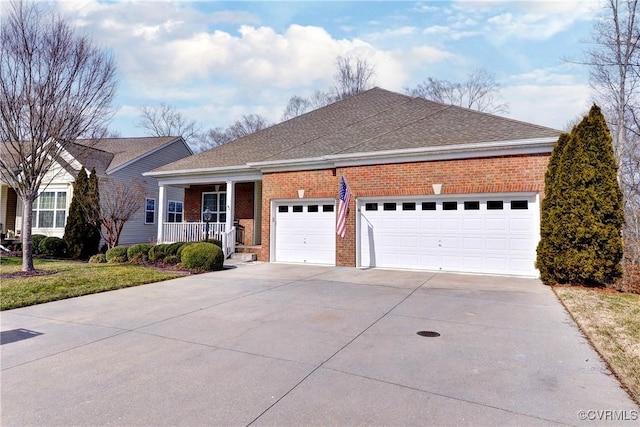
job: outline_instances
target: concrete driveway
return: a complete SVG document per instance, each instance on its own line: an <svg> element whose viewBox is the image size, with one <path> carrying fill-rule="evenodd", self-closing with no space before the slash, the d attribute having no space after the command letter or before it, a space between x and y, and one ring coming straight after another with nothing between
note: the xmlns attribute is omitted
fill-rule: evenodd
<svg viewBox="0 0 640 427"><path fill-rule="evenodd" d="M276 264L242 264L233 269L4 312L0 315L5 338L1 349L1 425L518 425L638 425L638 409L610 374L549 289L536 280L499 277ZM419 331L438 332L438 337L420 337Z"/></svg>

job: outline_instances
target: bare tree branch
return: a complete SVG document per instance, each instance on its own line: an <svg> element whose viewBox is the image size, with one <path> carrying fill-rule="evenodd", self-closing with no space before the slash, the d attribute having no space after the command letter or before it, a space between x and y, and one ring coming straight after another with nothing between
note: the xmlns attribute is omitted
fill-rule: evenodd
<svg viewBox="0 0 640 427"><path fill-rule="evenodd" d="M142 106L136 126L145 130L148 136L180 136L195 150L202 141L203 135L202 129L195 120L189 120L173 107L164 103L160 103L157 107Z"/></svg>
<svg viewBox="0 0 640 427"><path fill-rule="evenodd" d="M614 151L619 168L618 177L624 196L625 216L626 222L623 235L625 242L625 259L640 267L640 127L637 119L640 109L640 25L638 21L638 0L607 0L599 20L595 23L592 41L593 47L587 52L584 64L588 65L591 73L591 84L597 101L604 111L613 136Z"/></svg>
<svg viewBox="0 0 640 427"><path fill-rule="evenodd" d="M372 88L375 84L375 71L374 66L370 65L366 59L358 57L346 57L340 56L336 58L336 73L334 76L334 85L332 89L333 101L341 100L365 91Z"/></svg>
<svg viewBox="0 0 640 427"><path fill-rule="evenodd" d="M209 148L221 145L244 136L254 133L271 125L264 116L256 114L252 114L248 115L244 115L225 129L218 127L210 129L209 130L206 135L206 141L204 144Z"/></svg>
<svg viewBox="0 0 640 427"><path fill-rule="evenodd" d="M424 98L438 102L477 110L482 112L493 113L508 113L508 105L503 99L500 93L500 85L495 80L495 76L491 73L482 69L478 69L470 74L464 82L452 82L429 77L414 88L404 87L405 93L411 96Z"/></svg>
<svg viewBox="0 0 640 427"><path fill-rule="evenodd" d="M33 2L13 2L8 6L3 6L0 29L0 179L14 188L23 203L24 209L22 233L23 247L23 271L34 270L31 248L32 205L38 194L39 189L45 187L55 176L50 172L53 165L67 146L80 137L93 135L105 128L113 113L111 106L116 91L115 64L108 54L93 46L88 37L76 35L71 27L59 16L44 14L41 4Z"/></svg>

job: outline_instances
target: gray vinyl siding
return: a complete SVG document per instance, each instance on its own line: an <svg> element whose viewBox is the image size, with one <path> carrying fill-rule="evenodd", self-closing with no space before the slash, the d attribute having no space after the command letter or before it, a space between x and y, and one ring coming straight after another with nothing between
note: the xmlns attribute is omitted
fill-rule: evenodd
<svg viewBox="0 0 640 427"><path fill-rule="evenodd" d="M158 218L159 189L157 179L141 175L143 173L191 155L182 141L178 140L162 149L142 158L113 173L110 177L117 180L127 182L141 181L145 189L145 195L140 201L140 209L129 222L124 225L120 238L119 245L128 245L136 243L155 243L157 237L158 221L164 220ZM145 198L153 198L156 202L155 223L145 224ZM169 200L184 201L184 190L179 188L167 187L165 202Z"/></svg>

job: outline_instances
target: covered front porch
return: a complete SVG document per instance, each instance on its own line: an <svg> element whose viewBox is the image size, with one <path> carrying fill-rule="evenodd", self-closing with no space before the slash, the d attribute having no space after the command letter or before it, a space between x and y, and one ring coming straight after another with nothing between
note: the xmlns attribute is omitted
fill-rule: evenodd
<svg viewBox="0 0 640 427"><path fill-rule="evenodd" d="M262 179L240 179L223 181L203 182L196 181L191 183L159 181L158 220L157 243L171 243L181 241L192 242L210 239L220 240L226 257L237 251L248 252L259 251L261 243L262 199ZM184 189L184 200L171 200L168 194L175 193L175 187Z"/></svg>

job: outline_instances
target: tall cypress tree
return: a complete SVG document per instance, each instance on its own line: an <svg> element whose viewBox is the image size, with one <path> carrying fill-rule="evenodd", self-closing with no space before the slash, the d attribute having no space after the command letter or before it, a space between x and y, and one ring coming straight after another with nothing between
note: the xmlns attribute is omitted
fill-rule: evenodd
<svg viewBox="0 0 640 427"><path fill-rule="evenodd" d="M543 283L547 284L551 284L555 283L556 271L555 258L562 250L562 242L558 239L559 235L559 228L562 227L562 200L563 192L559 172L562 166L563 154L566 145L570 137L569 134L561 134L553 149L545 175L545 196L542 201L540 231L541 238L537 248L537 252L536 267L539 269Z"/></svg>
<svg viewBox="0 0 640 427"><path fill-rule="evenodd" d="M541 241L538 248L537 265L541 272L542 279L546 284L563 283L592 285L607 285L622 275L620 263L623 249L621 230L624 220L622 204L622 194L617 181L617 165L614 157L611 137L600 108L594 105L587 116L565 138L561 137L556 148L562 148L557 162L550 161L545 182L549 179L550 188L548 194L551 199L543 203L541 230Z"/></svg>
<svg viewBox="0 0 640 427"><path fill-rule="evenodd" d="M88 186L88 178L84 168L82 166L74 182L74 189L66 225L63 239L67 245L67 250L70 257L75 259L84 258L84 235L86 231L86 221L83 206L86 204L84 200Z"/></svg>
<svg viewBox="0 0 640 427"><path fill-rule="evenodd" d="M87 223L87 233L85 241L85 253L87 257L89 257L99 252L99 246L101 238L100 231L101 224L100 221L100 205L99 182L95 168L92 168L87 184L86 203L84 207L85 211L85 220Z"/></svg>

